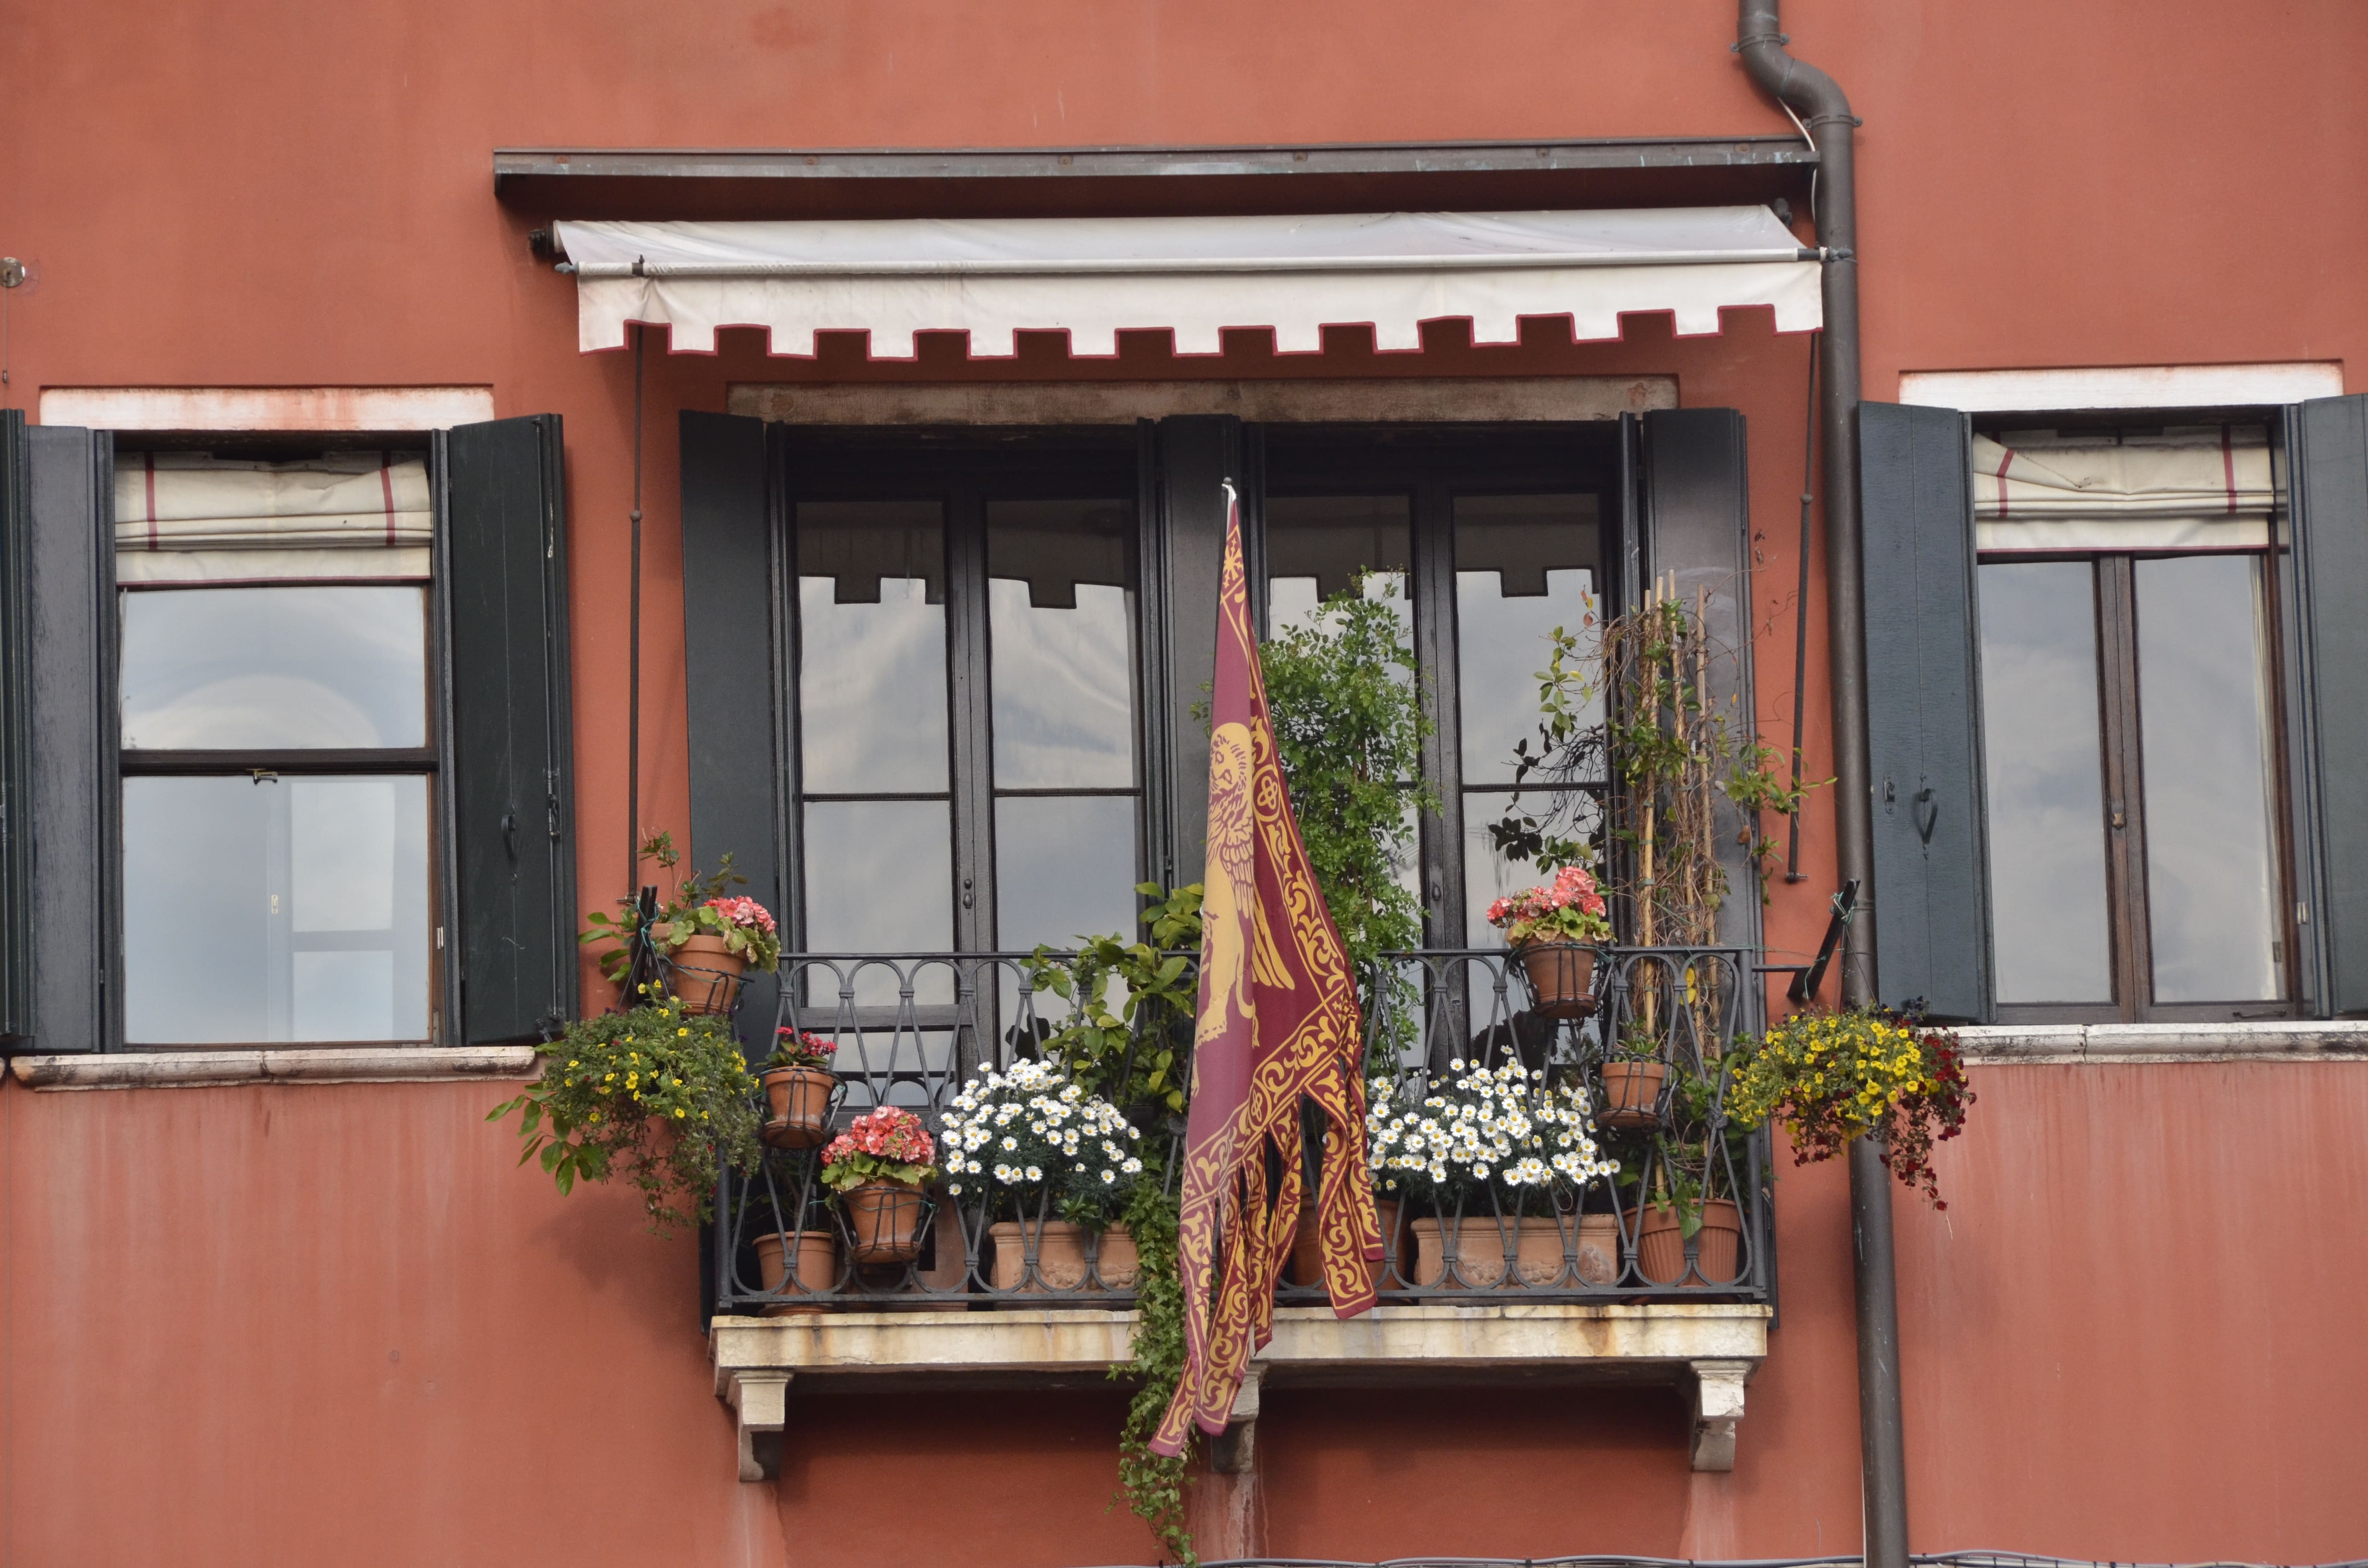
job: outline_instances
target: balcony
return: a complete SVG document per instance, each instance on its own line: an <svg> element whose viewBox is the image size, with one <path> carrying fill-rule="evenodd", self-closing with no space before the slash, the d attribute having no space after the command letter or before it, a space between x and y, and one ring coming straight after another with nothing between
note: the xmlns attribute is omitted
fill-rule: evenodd
<svg viewBox="0 0 2368 1568"><path fill-rule="evenodd" d="M1542 1006L1520 963L1502 950L1429 950L1391 956L1384 983L1366 984L1368 1061L1395 1064L1389 1114L1402 1116L1480 1067L1548 1092L1583 1086L1600 1148L1622 1171L1544 1187L1472 1184L1426 1196L1377 1172L1384 1244L1375 1311L1343 1323L1296 1258L1279 1293L1274 1338L1256 1359L1214 1463L1246 1464L1263 1388L1440 1381L1673 1381L1693 1392L1695 1467L1729 1469L1745 1381L1765 1355L1774 1284L1764 1142L1726 1126L1722 1045L1757 1025L1758 991L1740 949L1612 949L1579 1005ZM1100 1384L1131 1352L1134 1272L1131 1242L1075 1233L1048 1210L990 1215L974 1179L958 1195L941 1183L894 1221L911 1261L849 1267L855 1235L818 1182L819 1149L772 1149L756 1177L724 1176L714 1233L712 1351L718 1394L737 1413L744 1479L769 1474L793 1388ZM1068 1003L1032 983L1026 955L785 956L779 1023L837 1041L831 1129L881 1104L911 1108L935 1131L965 1080L1028 1055L1064 1018ZM1708 1194L1693 1234L1647 1195ZM1144 1142L1174 1148L1183 1118L1139 1129Z"/></svg>

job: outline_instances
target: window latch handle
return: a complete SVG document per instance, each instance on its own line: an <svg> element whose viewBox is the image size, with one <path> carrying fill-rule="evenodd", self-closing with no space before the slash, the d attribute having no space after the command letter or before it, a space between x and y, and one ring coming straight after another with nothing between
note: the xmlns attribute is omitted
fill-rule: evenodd
<svg viewBox="0 0 2368 1568"><path fill-rule="evenodd" d="M2112 802L2110 813L2110 824L2112 829L2118 831L2126 829L2126 816L2123 801L2116 801Z"/></svg>

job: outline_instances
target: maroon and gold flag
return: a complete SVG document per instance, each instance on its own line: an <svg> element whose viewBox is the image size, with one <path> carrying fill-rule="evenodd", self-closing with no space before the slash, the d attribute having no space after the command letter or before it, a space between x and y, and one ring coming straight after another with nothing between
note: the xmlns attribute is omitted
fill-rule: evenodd
<svg viewBox="0 0 2368 1568"><path fill-rule="evenodd" d="M1178 1265L1185 1299L1187 1354L1181 1381L1151 1447L1162 1455L1180 1454L1194 1423L1210 1434L1223 1431L1252 1353L1271 1336L1274 1291L1303 1208L1302 1104L1312 1101L1325 1119L1317 1210L1325 1281L1336 1313L1351 1317L1374 1304L1373 1267L1383 1251L1367 1167L1360 1010L1354 976L1307 859L1279 761L1248 608L1237 511L1229 489L1213 689L1201 984L1180 1203Z"/></svg>

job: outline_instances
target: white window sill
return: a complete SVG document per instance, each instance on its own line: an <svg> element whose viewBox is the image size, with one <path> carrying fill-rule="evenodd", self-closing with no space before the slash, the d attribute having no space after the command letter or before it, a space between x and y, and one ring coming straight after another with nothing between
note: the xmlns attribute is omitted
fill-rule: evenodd
<svg viewBox="0 0 2368 1568"><path fill-rule="evenodd" d="M18 1081L39 1091L220 1086L258 1084L313 1085L532 1078L539 1072L537 1053L531 1045L474 1047L391 1047L262 1049L34 1055L13 1058L8 1067Z"/></svg>
<svg viewBox="0 0 2368 1568"><path fill-rule="evenodd" d="M2066 1064L2088 1062L2119 1063L2254 1061L2317 1061L2368 1059L2368 1020L2279 1020L2260 1022L1993 1026L1960 1028L1954 1031L1968 1061L1977 1063Z"/></svg>

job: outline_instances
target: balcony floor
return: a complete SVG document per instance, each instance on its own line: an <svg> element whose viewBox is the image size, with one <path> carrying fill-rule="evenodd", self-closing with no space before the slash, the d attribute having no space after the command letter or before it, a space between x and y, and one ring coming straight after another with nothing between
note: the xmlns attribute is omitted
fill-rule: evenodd
<svg viewBox="0 0 2368 1568"><path fill-rule="evenodd" d="M1262 1386L1390 1386L1488 1381L1668 1381L1690 1388L1694 1396L1693 1468L1730 1470L1745 1382L1767 1354L1769 1307L1753 1302L1384 1304L1356 1319L1339 1320L1324 1307L1279 1307L1272 1341L1255 1359L1234 1414L1237 1427L1255 1423ZM1133 1312L1039 1307L715 1318L710 1336L717 1394L737 1413L743 1480L763 1479L773 1468L791 1382L870 1388L1102 1384L1111 1364L1128 1358Z"/></svg>

